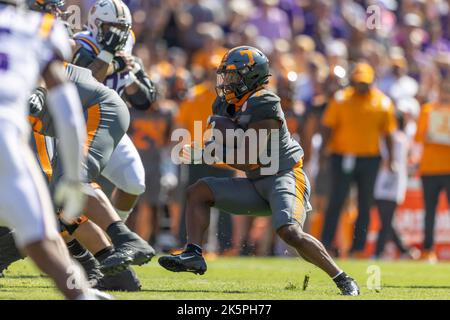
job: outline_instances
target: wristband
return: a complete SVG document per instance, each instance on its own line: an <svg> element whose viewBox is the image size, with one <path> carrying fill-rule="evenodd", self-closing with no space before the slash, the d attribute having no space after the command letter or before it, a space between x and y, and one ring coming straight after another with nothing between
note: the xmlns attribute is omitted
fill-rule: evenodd
<svg viewBox="0 0 450 320"><path fill-rule="evenodd" d="M97 56L97 58L108 64L110 64L114 58L114 55L111 53L105 50L102 50Z"/></svg>

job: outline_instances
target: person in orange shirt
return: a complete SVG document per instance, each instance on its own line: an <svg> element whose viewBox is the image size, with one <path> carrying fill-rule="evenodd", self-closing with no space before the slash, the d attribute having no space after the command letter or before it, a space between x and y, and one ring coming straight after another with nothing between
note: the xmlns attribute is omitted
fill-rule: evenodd
<svg viewBox="0 0 450 320"><path fill-rule="evenodd" d="M353 242L350 253L355 256L361 256L365 246L367 230L369 223L369 213L373 200L373 189L380 162L380 138L384 138L388 151L389 157L387 166L394 171L391 134L396 130L396 122L393 105L390 99L374 86L374 69L366 63L357 63L351 74L351 86L337 92L329 103L322 118L322 123L325 127L324 140L331 155L330 164L332 181L322 234L322 241L327 249L332 249L332 243L341 211L350 189L352 183L355 182L358 189L358 217L355 224Z"/></svg>
<svg viewBox="0 0 450 320"><path fill-rule="evenodd" d="M434 226L436 209L440 192L445 189L447 194L448 203L450 203L450 78L446 78L440 84L438 100L423 105L418 121L418 125L415 140L424 146L419 167L422 183L425 206L425 234L423 246L424 252L422 256L432 260L436 259L434 252L432 251Z"/></svg>

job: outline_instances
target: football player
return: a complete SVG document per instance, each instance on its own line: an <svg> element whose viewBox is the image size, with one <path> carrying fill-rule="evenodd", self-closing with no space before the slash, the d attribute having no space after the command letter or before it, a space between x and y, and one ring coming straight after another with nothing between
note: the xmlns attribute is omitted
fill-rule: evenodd
<svg viewBox="0 0 450 320"><path fill-rule="evenodd" d="M103 230L85 216L83 215L72 223L66 223L60 219L60 232L64 239L71 254L82 266L86 272L90 283L92 287L103 290L139 291L141 287L140 281L132 268L128 268L122 272L114 275L104 275L100 270L100 265L103 261L114 253L114 248L111 244L109 239L104 235ZM56 139L34 132L31 140L31 144L36 156L45 180L50 185L53 173L52 165L56 148ZM2 272L10 266L14 262L24 258L24 257L17 248L14 239L14 232L7 228L0 227L0 277L2 276ZM30 118L31 122L36 123L36 119ZM38 103L36 100L31 98L34 104Z"/></svg>
<svg viewBox="0 0 450 320"><path fill-rule="evenodd" d="M60 222L64 233L69 235L65 236L70 251L83 266L88 273L96 278L102 274L98 271L96 259L102 263L108 276L101 278L101 289L134 291L139 290L141 285L134 271L125 265L125 261L129 262L135 260L132 256L143 252L147 252L146 256L151 258L153 249L146 244L131 250L127 247L124 255L122 248L114 250L97 225L88 220L86 216L81 217L71 224ZM111 109L106 112L110 116L102 117L103 121L102 139L97 138L100 132L96 132L97 147L91 144L88 149L88 158L92 159L90 155L94 154L96 158L103 157L102 163L95 164L96 160L88 161L88 169L90 166L91 177L98 177L97 170L100 166L102 170L106 161L110 157L109 150L116 148L117 142L113 145L106 128L112 129L111 134L117 136L121 130L112 130L113 124L105 124L105 118L112 120L115 109ZM79 90L79 95L86 95L82 100L84 107L88 108L95 97L94 91L105 92L99 100L106 101L108 95L114 96L113 90L106 90L101 84L95 84L95 80L91 74L70 64L66 69L75 76L78 89L84 86L85 90ZM114 213L104 214L109 212L108 201L98 187L96 190L98 199L93 196L92 200L96 202L103 198L99 204L97 213L90 205L90 215L106 219L105 224L116 225L115 229L122 229L122 233L126 233L126 228ZM50 13L62 21L67 14L64 10L65 0L28 0L29 7L33 10ZM43 165L49 161L45 146L41 146L38 155L42 169L47 173L53 169L44 169ZM95 258L74 239L71 238L72 234L95 254ZM36 101L42 100L42 94L34 94ZM110 98L109 100L114 101L119 105L124 105L117 99ZM0 260L12 260L7 256L0 256ZM130 241L134 241L136 247L138 239L128 237ZM66 28L72 33L70 26L65 22ZM70 43L74 49L75 43L71 38ZM122 119L127 115L122 111ZM115 273L124 268L123 272ZM82 77L75 75L83 73ZM151 87L151 81L147 85ZM79 82L81 77L83 83ZM99 140L104 140L102 144ZM78 259L80 255L83 259Z"/></svg>
<svg viewBox="0 0 450 320"><path fill-rule="evenodd" d="M129 124L129 112L124 102L115 91L108 88L93 78L90 70L68 64L66 70L69 79L75 84L82 102L87 131L87 141L84 152L87 156L86 166L87 172L87 180L91 183L95 182L109 160L111 155L128 128ZM126 227L116 212L112 209L109 201L103 193L100 188L91 185L89 192L88 203L85 209L86 216L107 232L115 247L115 252L102 262L102 271L107 274L114 274L122 271L130 264L136 264L140 265L149 262L156 252L149 245ZM31 103L30 117L34 130L46 136L54 136L54 128L56 124L48 112L45 89L39 87L31 100L35 103ZM57 153L53 162L51 186L55 186L64 174L61 164L60 158Z"/></svg>
<svg viewBox="0 0 450 320"><path fill-rule="evenodd" d="M217 85L218 96L213 105L213 115L209 121L216 128L221 116L231 120L235 129L255 131L257 140L251 143L258 146L253 155L248 142L234 143L234 154L245 154L243 163L237 165L236 158L226 162L229 141L224 144L217 142L224 150L223 155L213 154L230 166L246 173L247 178L203 178L189 188L187 192L186 224L187 230L187 246L182 254L161 257L158 262L168 270L175 272L184 271L203 274L207 268L202 252L202 241L210 219L210 206L235 214L272 216L272 224L280 238L295 249L305 260L318 266L332 278L343 295L359 295L359 289L355 281L338 267L319 241L302 230L307 213L312 210L309 204L310 188L308 180L302 168L303 151L298 142L291 138L281 106L279 97L265 88L269 77L269 63L267 57L258 49L247 46L240 46L230 50L224 57L217 71L218 78ZM193 164L202 162L204 151L194 145L185 147L184 156ZM267 170L276 161L278 165L276 172L268 175ZM273 156L270 162L265 161L261 156L265 152ZM271 132L271 136L261 135L264 130ZM254 155L258 161L251 161Z"/></svg>
<svg viewBox="0 0 450 320"><path fill-rule="evenodd" d="M49 194L28 144L29 128L27 121L27 97L41 76L48 87L49 110L57 121L56 132L61 141L60 148L66 174L55 189L55 202L63 206L67 220L78 216L85 203L81 183L86 177L82 166L84 160L82 147L86 138L80 103L75 87L65 79L62 62L71 54L67 33L64 29L52 16L23 11L24 1L18 0L0 0L0 41L2 45L0 52L0 82L9 85L0 87L0 125L2 129L0 136L0 147L2 151L0 162L0 182L1 198L0 220L2 224L15 229L15 239L18 245L36 264L42 271L49 275L67 299L89 299L108 298L108 295L90 289L84 274L70 258L67 248L58 233ZM76 285L69 286L73 278Z"/></svg>
<svg viewBox="0 0 450 320"><path fill-rule="evenodd" d="M119 93L124 100L131 106L140 110L148 109L157 97L155 87L144 72L142 64L131 55L134 43L134 36L131 30L132 22L132 17L128 7L120 0L98 0L89 11L87 30L75 34L76 48L72 63L89 68L96 79ZM127 217L135 205L139 196L145 191L145 171L137 150L129 137L125 135L113 153L111 159L101 174L116 186L111 198L116 211L123 217Z"/></svg>

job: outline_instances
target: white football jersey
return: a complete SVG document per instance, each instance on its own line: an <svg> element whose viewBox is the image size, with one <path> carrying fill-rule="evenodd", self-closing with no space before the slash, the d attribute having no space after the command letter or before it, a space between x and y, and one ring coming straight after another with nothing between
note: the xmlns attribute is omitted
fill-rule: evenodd
<svg viewBox="0 0 450 320"><path fill-rule="evenodd" d="M104 84L111 89L116 91L121 96L125 88L133 82L133 78L131 78L129 71L123 71L121 72L117 72L113 74L106 77ZM86 49L96 55L98 55L102 48L102 45L98 43L89 31L85 30L78 33L74 35L73 39L82 47ZM135 41L133 32L131 30L123 50L126 54L131 55Z"/></svg>
<svg viewBox="0 0 450 320"><path fill-rule="evenodd" d="M28 98L32 91L38 84L41 74L48 64L55 59L68 60L72 54L67 33L63 25L56 21L54 17L49 14L41 14L36 12L24 11L15 7L0 4L0 105L0 116L14 122L23 128L28 128L27 122L28 108Z"/></svg>

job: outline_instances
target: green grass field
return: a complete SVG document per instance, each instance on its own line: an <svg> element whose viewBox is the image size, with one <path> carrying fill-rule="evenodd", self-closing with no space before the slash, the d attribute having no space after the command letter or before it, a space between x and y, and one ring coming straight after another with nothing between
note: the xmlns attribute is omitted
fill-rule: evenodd
<svg viewBox="0 0 450 320"><path fill-rule="evenodd" d="M135 268L143 284L142 291L137 293L112 293L116 299L274 299L346 299L339 295L334 283L328 279L326 275L314 267L298 259L292 258L220 258L208 263L208 272L202 276L184 273L171 273L158 265L156 259L146 266ZM439 263L435 265L419 262L390 262L345 260L338 263L359 282L362 292L361 296L355 299L450 299L450 263ZM62 298L47 278L41 276L27 259L12 265L5 274L6 278L0 278L0 299L58 299ZM369 290L366 285L368 276L367 268L372 265L378 266L381 271L381 290ZM310 275L309 286L303 291L303 281L306 274Z"/></svg>

